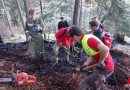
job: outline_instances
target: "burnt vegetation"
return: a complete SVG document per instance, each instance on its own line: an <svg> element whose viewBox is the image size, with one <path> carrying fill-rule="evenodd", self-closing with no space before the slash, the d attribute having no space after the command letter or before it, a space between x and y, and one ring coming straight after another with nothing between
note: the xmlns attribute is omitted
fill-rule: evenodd
<svg viewBox="0 0 130 90"><path fill-rule="evenodd" d="M0 46L0 76L3 77L10 76L18 70L26 72L37 77L37 81L36 83L32 85L22 86L17 86L13 84L7 83L1 83L0 86L4 86L6 90L30 90L74 90L78 90L78 85L80 81L84 78L84 75L82 73L78 73L74 71L74 68L83 63L86 58L84 52L82 51L79 52L73 51L71 56L70 57L72 64L68 64L70 63L66 62L65 57L63 57L65 53L60 53L60 60L58 64L54 65L55 61L53 55L52 48L54 44L54 42L51 42L45 41L45 48L44 59L37 60L35 63L30 63L30 59L28 58L27 51L28 43L24 42L18 43L1 43ZM114 50L113 49L110 51L114 59L115 64L115 70L113 74L108 78L106 80L103 85L98 89L101 90L119 90L117 89L125 90L129 90L130 88L130 87L126 86L127 81L130 76L130 67L129 56L120 51ZM61 49L60 52L63 52L63 49Z"/></svg>

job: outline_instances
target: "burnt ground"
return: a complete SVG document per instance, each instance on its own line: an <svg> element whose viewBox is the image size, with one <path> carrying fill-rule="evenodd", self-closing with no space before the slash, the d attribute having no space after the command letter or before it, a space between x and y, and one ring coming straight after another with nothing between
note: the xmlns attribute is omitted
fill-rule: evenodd
<svg viewBox="0 0 130 90"><path fill-rule="evenodd" d="M12 76L12 72L16 72L16 70L18 70L26 72L37 77L37 82L31 85L21 86L17 86L11 83L0 83L0 90L78 90L78 85L79 83L84 77L83 73L78 73L74 71L74 68L80 65L84 62L86 58L84 52L82 51L79 52L81 53L78 53L74 51L70 57L72 64L67 63L64 56L63 49L60 50L60 60L58 64L54 65L54 56L52 50L52 48L54 44L54 42L51 42L45 41L45 50L44 59L37 60L36 62L32 63L29 62L32 61L28 58L27 51L28 44L26 42L16 43L6 43L0 44L0 76L3 77L8 77ZM105 83L102 85L101 86L99 90L130 90L130 86L129 88L127 84L126 86L127 80L130 76L130 56L126 54L121 51L118 51L118 49L113 49L110 51L114 59L115 64L115 70L113 74L108 78L107 78ZM1 71L5 71L4 73ZM10 73L8 72L13 71ZM123 48L126 49L128 48Z"/></svg>

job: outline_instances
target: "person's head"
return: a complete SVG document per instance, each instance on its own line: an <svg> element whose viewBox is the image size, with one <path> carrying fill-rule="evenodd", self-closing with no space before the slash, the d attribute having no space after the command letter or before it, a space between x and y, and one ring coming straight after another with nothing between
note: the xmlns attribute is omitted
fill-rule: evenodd
<svg viewBox="0 0 130 90"><path fill-rule="evenodd" d="M62 17L59 19L62 21L64 21L64 18Z"/></svg>
<svg viewBox="0 0 130 90"><path fill-rule="evenodd" d="M34 9L30 9L29 12L29 14L31 18L35 18L36 17L36 13Z"/></svg>
<svg viewBox="0 0 130 90"><path fill-rule="evenodd" d="M97 17L94 17L93 16L92 21L96 21L97 19Z"/></svg>
<svg viewBox="0 0 130 90"><path fill-rule="evenodd" d="M95 21L91 21L90 20L89 25L92 31L94 31L98 30L98 23Z"/></svg>
<svg viewBox="0 0 130 90"><path fill-rule="evenodd" d="M72 26L69 31L69 35L72 37L74 37L75 41L80 43L80 40L83 33L79 27L77 26Z"/></svg>

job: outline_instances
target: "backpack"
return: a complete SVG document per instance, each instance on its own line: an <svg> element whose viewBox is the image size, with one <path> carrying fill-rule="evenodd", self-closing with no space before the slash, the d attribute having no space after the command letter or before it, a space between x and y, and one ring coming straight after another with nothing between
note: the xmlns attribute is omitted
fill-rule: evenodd
<svg viewBox="0 0 130 90"><path fill-rule="evenodd" d="M102 37L103 37L103 43L107 46L108 46L110 50L112 43L112 35L110 33L106 32L105 32Z"/></svg>

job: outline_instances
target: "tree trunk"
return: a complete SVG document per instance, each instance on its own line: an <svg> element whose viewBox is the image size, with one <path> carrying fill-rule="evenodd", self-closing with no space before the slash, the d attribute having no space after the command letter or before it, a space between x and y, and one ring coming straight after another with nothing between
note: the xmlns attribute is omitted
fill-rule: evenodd
<svg viewBox="0 0 130 90"><path fill-rule="evenodd" d="M73 16L73 25L75 25L79 26L80 19L80 15L81 5L81 0L75 0L75 3Z"/></svg>
<svg viewBox="0 0 130 90"><path fill-rule="evenodd" d="M15 26L19 26L19 24L17 18L15 14L15 13L16 12L12 13L12 18L11 16L13 24Z"/></svg>
<svg viewBox="0 0 130 90"><path fill-rule="evenodd" d="M73 25L80 26L80 22L81 18L80 15L82 14L81 10L81 6L82 0L75 0L75 3L73 17ZM74 51L75 43L74 43L71 48L72 52Z"/></svg>
<svg viewBox="0 0 130 90"><path fill-rule="evenodd" d="M82 0L81 0L80 4L81 2L80 7L80 14L79 21L79 25L81 28L82 18Z"/></svg>
<svg viewBox="0 0 130 90"><path fill-rule="evenodd" d="M6 8L3 0L0 1L2 1L2 5L4 9L5 14L7 18L10 30L10 31L12 35L10 36L14 36L12 32L12 27L11 23L9 19L9 16L8 16Z"/></svg>
<svg viewBox="0 0 130 90"><path fill-rule="evenodd" d="M11 18L14 26L18 26L19 28L19 25L17 13L17 8L16 10L17 7L15 3L15 0L12 0L11 5L12 5L10 9L11 13L10 11L11 15Z"/></svg>
<svg viewBox="0 0 130 90"><path fill-rule="evenodd" d="M22 21L23 29L24 27L24 22L25 24L21 11L22 13L19 2L18 0L14 0L16 1L16 5L17 5L20 16L20 17Z"/></svg>
<svg viewBox="0 0 130 90"><path fill-rule="evenodd" d="M24 2L25 10L26 14L26 18L29 18L29 0L23 0Z"/></svg>
<svg viewBox="0 0 130 90"><path fill-rule="evenodd" d="M16 5L17 5L20 16L20 17L22 21L23 28L25 28L25 24L21 11L20 5L18 0L16 0ZM26 39L27 41L27 36L25 32ZM25 30L24 29L24 31L25 31Z"/></svg>
<svg viewBox="0 0 130 90"><path fill-rule="evenodd" d="M4 43L3 42L1 35L0 36L0 43Z"/></svg>
<svg viewBox="0 0 130 90"><path fill-rule="evenodd" d="M115 34L114 38L115 36L115 39L119 42L125 42L125 38L124 40L125 34L121 33L123 34L119 33L116 33L118 34Z"/></svg>
<svg viewBox="0 0 130 90"><path fill-rule="evenodd" d="M40 5L41 15L43 15L43 11L42 0L38 0L40 1Z"/></svg>

